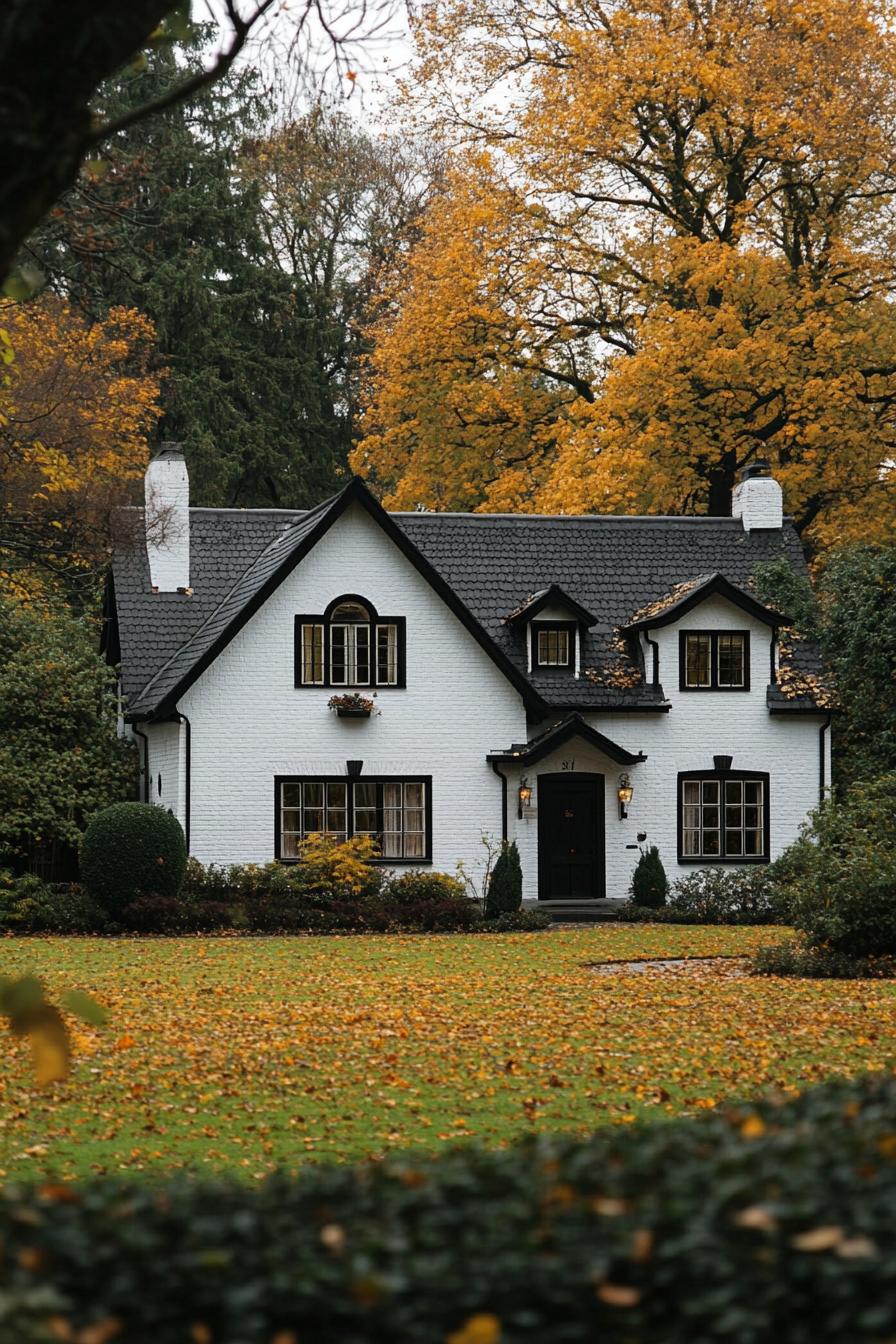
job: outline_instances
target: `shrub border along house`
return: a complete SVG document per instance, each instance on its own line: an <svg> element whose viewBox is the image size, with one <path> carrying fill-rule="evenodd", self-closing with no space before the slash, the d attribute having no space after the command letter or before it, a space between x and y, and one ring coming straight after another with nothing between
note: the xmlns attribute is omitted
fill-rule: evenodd
<svg viewBox="0 0 896 1344"><path fill-rule="evenodd" d="M429 932L536 932L550 926L550 916L541 910L486 910L468 896L461 881L443 873L410 869L397 874L371 862L376 850L371 840L360 837L341 843L316 835L303 842L298 863L216 868L186 860L182 830L171 814L143 803L112 807L93 821L83 846L86 889L74 883L48 886L35 877L16 878L0 873L0 932L184 934L226 932L253 934Z"/></svg>
<svg viewBox="0 0 896 1344"><path fill-rule="evenodd" d="M180 1344L190 1338L229 1344L338 1340L340 1344L581 1344L757 1344L870 1344L896 1335L896 1239L891 1212L896 1202L896 1080L876 1075L857 1082L828 1084L785 1104L742 1105L715 1116L641 1128L605 1130L590 1140L540 1136L504 1152L459 1149L434 1159L395 1158L378 1165L313 1167L296 1180L277 1175L258 1186L173 1181L166 1185L103 1182L0 1189L0 1236L6 1252L0 1335L12 1339L125 1339L131 1344Z"/></svg>

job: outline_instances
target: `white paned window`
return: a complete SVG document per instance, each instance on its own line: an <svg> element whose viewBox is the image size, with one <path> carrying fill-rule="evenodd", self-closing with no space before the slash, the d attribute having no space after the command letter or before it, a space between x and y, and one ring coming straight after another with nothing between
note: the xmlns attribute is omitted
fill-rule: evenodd
<svg viewBox="0 0 896 1344"><path fill-rule="evenodd" d="M680 782L680 857L686 859L745 861L767 858L768 804L766 779L742 775L734 776L715 774L701 778L693 777L682 778Z"/></svg>
<svg viewBox="0 0 896 1344"><path fill-rule="evenodd" d="M747 631L687 631L681 633L680 659L681 663L680 690L714 690L743 691L749 689L749 636Z"/></svg>
<svg viewBox="0 0 896 1344"><path fill-rule="evenodd" d="M347 810L347 782L308 780L281 783L280 816L280 858L297 858L299 842L314 834L326 834L342 842L348 837Z"/></svg>
<svg viewBox="0 0 896 1344"><path fill-rule="evenodd" d="M368 687L400 687L404 685L405 618L380 618L373 607L357 599L347 597L335 601L322 615L296 616L295 686Z"/></svg>
<svg viewBox="0 0 896 1344"><path fill-rule="evenodd" d="M376 682L378 686L385 686L396 685L398 680L398 630L395 624L378 624L376 628Z"/></svg>
<svg viewBox="0 0 896 1344"><path fill-rule="evenodd" d="M324 685L324 628L322 624L303 624L301 628L301 651L302 685Z"/></svg>
<svg viewBox="0 0 896 1344"><path fill-rule="evenodd" d="M431 788L430 779L371 779L325 780L309 778L279 781L279 807L280 830L278 857L282 859L298 858L301 841L313 834L328 834L341 841L354 836L366 836L376 843L383 861L429 861L429 819Z"/></svg>
<svg viewBox="0 0 896 1344"><path fill-rule="evenodd" d="M565 667L569 665L569 643L570 639L569 630L564 628L538 629L537 636L537 657L538 665L543 667L552 666L558 666Z"/></svg>

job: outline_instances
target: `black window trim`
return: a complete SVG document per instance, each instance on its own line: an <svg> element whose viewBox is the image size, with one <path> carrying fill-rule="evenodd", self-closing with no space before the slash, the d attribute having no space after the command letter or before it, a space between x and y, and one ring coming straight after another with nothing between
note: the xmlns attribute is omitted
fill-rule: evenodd
<svg viewBox="0 0 896 1344"><path fill-rule="evenodd" d="M575 665L575 654L578 629L578 621L552 620L546 619L531 621L532 641L532 664L533 670L538 669L552 671L560 671L573 669ZM569 633L568 648L568 660L564 663L543 663L539 660L538 651L538 636L541 631L552 631L565 631Z"/></svg>
<svg viewBox="0 0 896 1344"><path fill-rule="evenodd" d="M326 784L339 783L347 785L346 802L346 813L347 836L351 838L354 834L354 803L353 792L355 784L422 783L424 787L425 852L423 856L407 857L380 857L371 861L377 865L388 868L399 866L428 866L432 864L432 776L416 774L347 776L343 775L290 774L274 776L274 852L276 862L286 865L295 864L301 860L281 856L281 787L285 784L321 783ZM382 804L378 801L377 810L378 831L382 831Z"/></svg>
<svg viewBox="0 0 896 1344"><path fill-rule="evenodd" d="M365 690L390 691L406 688L406 617L380 615L370 600L358 594L346 593L332 600L322 613L297 614L294 619L294 685L296 689L311 690L333 689L339 691ZM370 654L371 680L365 684L332 684L330 666L331 662L330 631L333 612L344 603L355 603L364 607L370 614L370 621L355 623L368 626L370 634ZM323 681L318 683L304 683L302 676L302 628L305 624L323 627ZM397 651L397 677L394 683L379 683L376 679L377 645L376 633L377 626L395 625L396 629Z"/></svg>
<svg viewBox="0 0 896 1344"><path fill-rule="evenodd" d="M726 629L688 629L679 631L679 691L688 693L713 692L725 693L732 692L737 693L750 692L750 631L743 629ZM719 636L740 635L744 641L744 681L742 685L718 685L718 644ZM692 686L687 683L687 639L693 636L710 637L710 686Z"/></svg>
<svg viewBox="0 0 896 1344"><path fill-rule="evenodd" d="M700 866L769 864L770 860L770 808L769 773L758 770L731 770L697 769L678 773L676 782L677 796L677 839L678 861L680 865ZM728 856L724 854L695 856L683 854L683 782L689 780L718 780L723 785L725 780L760 780L763 784L763 854ZM720 847L724 851L724 791L723 786L720 790Z"/></svg>

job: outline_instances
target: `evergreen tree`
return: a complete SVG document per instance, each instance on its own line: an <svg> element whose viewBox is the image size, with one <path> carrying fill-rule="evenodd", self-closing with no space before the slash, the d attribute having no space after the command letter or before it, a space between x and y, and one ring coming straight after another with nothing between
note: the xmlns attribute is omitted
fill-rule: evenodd
<svg viewBox="0 0 896 1344"><path fill-rule="evenodd" d="M632 899L634 904L646 907L659 907L665 905L668 889L668 882L657 846L653 845L642 851L632 877Z"/></svg>
<svg viewBox="0 0 896 1344"><path fill-rule="evenodd" d="M185 444L196 503L303 507L332 491L348 450L350 431L339 362L326 347L344 340L297 275L285 272L262 235L259 181L239 171L244 142L263 133L272 110L252 71L231 72L188 105L178 104L118 134L27 246L30 254L55 288L89 315L100 317L115 305L140 308L157 328L161 364L166 365L159 436ZM174 54L169 48L150 53L144 69L129 69L107 85L100 100L108 118L152 100L202 62L201 45Z"/></svg>
<svg viewBox="0 0 896 1344"><path fill-rule="evenodd" d="M492 919L519 910L522 902L522 873L519 852L515 841L508 844L505 840L491 875L486 894L485 909L486 918Z"/></svg>

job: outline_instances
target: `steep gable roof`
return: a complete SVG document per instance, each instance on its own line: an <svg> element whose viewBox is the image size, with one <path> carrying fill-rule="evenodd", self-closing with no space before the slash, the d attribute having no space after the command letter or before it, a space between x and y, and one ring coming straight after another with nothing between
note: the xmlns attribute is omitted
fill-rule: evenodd
<svg viewBox="0 0 896 1344"><path fill-rule="evenodd" d="M171 712L182 694L214 660L250 618L353 502L365 509L439 595L534 710L544 710L543 702L516 666L491 641L476 619L359 479L354 477L341 493L302 515L291 528L276 535L242 574L198 628L149 681L127 711L132 720Z"/></svg>
<svg viewBox="0 0 896 1344"><path fill-rule="evenodd" d="M739 521L727 518L386 513L361 484L353 482L339 495L310 511L191 509L191 594L151 593L145 548L140 544L119 544L113 557L114 605L121 651L122 682L130 716L160 712L159 705L173 706L187 676L198 675L230 638L352 499L360 500L451 607L537 712L546 705L553 710L660 711L667 707L662 689L643 682L633 641L627 646L619 631L647 606L666 598L677 586L703 582L717 574L739 589L748 590L754 566L783 555L798 574L807 573L801 546L793 528L746 533ZM576 680L567 670L527 670L525 634L506 617L553 585L578 603L595 621L582 637L582 676ZM804 642L794 648L794 663L807 674L818 670L818 653Z"/></svg>

